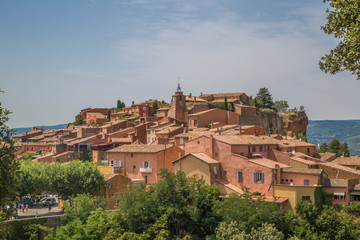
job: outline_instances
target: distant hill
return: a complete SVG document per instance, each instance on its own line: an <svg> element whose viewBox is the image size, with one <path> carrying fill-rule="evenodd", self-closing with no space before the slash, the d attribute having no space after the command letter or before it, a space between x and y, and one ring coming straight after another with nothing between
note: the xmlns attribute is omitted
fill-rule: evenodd
<svg viewBox="0 0 360 240"><path fill-rule="evenodd" d="M34 127L41 128L42 128L46 130L47 129L61 129L67 126L67 124L58 124L60 125L48 126L36 126ZM16 129L16 135L19 134L23 133L27 131L31 131L31 127L28 127L24 128L14 128L15 131Z"/></svg>
<svg viewBox="0 0 360 240"><path fill-rule="evenodd" d="M325 142L328 143L334 138L338 138L341 143L346 142L349 146L351 156L360 156L360 120L309 120L307 131L307 138L309 142L315 144L318 148L318 144L322 145L321 144Z"/></svg>

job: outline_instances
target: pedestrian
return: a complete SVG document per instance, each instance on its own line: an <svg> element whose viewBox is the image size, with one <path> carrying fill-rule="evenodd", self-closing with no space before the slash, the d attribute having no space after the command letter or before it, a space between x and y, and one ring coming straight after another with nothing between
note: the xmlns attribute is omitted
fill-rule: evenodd
<svg viewBox="0 0 360 240"><path fill-rule="evenodd" d="M49 214L51 211L51 205L49 205Z"/></svg>
<svg viewBox="0 0 360 240"><path fill-rule="evenodd" d="M24 205L26 206L26 212L28 212L28 206L29 208L28 204Z"/></svg>
<svg viewBox="0 0 360 240"><path fill-rule="evenodd" d="M35 216L37 219L38 215L38 212L36 212Z"/></svg>

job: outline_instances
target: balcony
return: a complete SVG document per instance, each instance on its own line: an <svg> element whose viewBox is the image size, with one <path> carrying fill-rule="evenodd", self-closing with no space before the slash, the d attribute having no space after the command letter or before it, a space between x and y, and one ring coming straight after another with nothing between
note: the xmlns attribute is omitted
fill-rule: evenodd
<svg viewBox="0 0 360 240"><path fill-rule="evenodd" d="M140 168L140 173L152 173L152 168L148 167L150 168Z"/></svg>

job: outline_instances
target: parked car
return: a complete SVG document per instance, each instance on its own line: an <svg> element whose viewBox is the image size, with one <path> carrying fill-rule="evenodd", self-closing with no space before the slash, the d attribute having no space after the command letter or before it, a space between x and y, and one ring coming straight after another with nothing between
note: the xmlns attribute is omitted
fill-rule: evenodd
<svg viewBox="0 0 360 240"><path fill-rule="evenodd" d="M43 205L46 206L50 205L54 205L56 202L55 198L48 198L44 201Z"/></svg>

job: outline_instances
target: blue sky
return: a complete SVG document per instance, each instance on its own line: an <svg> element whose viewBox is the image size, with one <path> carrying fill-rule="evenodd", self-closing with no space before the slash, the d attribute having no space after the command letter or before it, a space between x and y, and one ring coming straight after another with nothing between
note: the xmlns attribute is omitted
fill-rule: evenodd
<svg viewBox="0 0 360 240"><path fill-rule="evenodd" d="M275 100L288 100L290 106L305 106L310 119L360 119L359 102L359 81L349 73L343 73L333 76L325 74L318 69L318 59L336 45L337 41L320 30L325 21L327 5L321 1L307 0L255 0L251 1L235 0L73 0L52 1L46 0L1 0L0 5L0 87L7 93L0 95L0 101L13 112L9 125L13 127L56 124L71 122L80 109L88 107L114 107L118 98L128 104L153 98L168 100L176 89L178 76L185 93L245 92L249 95L255 95L260 87L268 87Z"/></svg>

